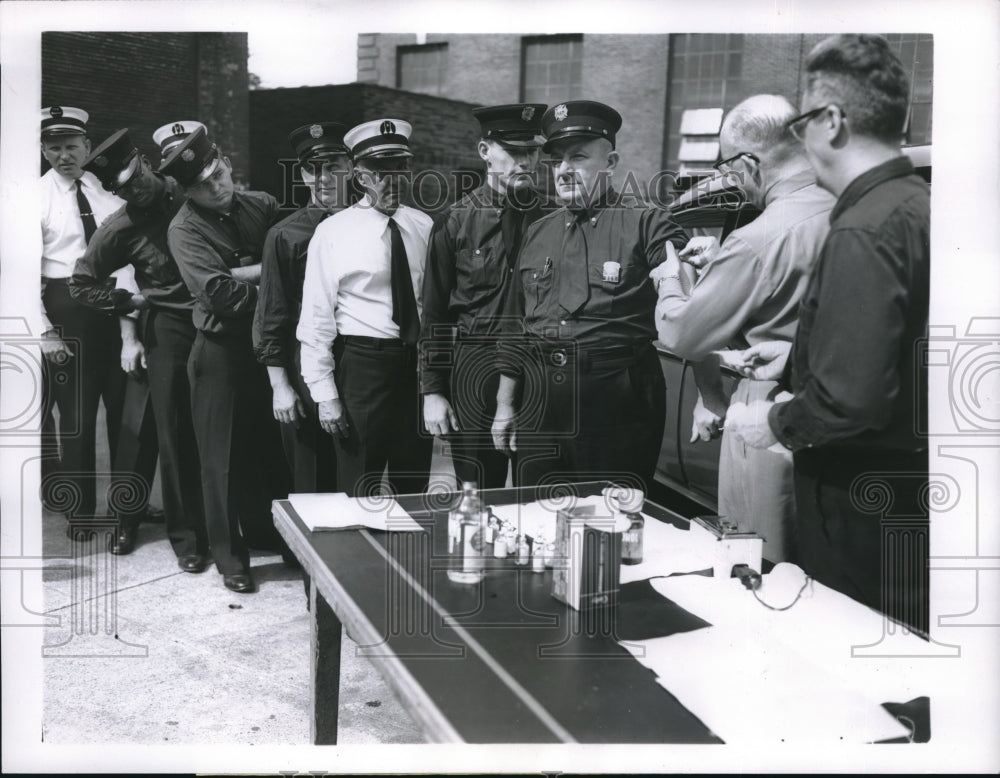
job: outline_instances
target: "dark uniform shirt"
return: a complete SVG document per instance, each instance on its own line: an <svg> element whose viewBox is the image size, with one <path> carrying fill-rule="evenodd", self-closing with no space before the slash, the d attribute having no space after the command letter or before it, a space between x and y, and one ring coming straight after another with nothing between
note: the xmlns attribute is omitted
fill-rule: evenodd
<svg viewBox="0 0 1000 778"><path fill-rule="evenodd" d="M522 202L510 201L487 184L464 196L436 221L430 239L423 286L423 333L425 354L433 354L433 358L425 359L421 373L422 393L447 393L452 360L440 358L448 352L452 328L457 327L457 336L495 337L502 329L502 318L508 311L508 299L517 256L517 247L528 226L544 215L545 202L535 194L525 195Z"/></svg>
<svg viewBox="0 0 1000 778"><path fill-rule="evenodd" d="M268 230L263 249L261 279L256 310L253 321L253 340L256 357L264 365L284 367L291 370L294 366L294 354L297 347L295 332L301 308L304 277L309 244L317 225L331 213L313 203L298 210Z"/></svg>
<svg viewBox="0 0 1000 778"><path fill-rule="evenodd" d="M929 190L906 157L900 157L877 166L855 179L841 194L831 214L831 230L803 298L798 329L789 360L792 401L774 405L769 416L770 426L780 441L791 450L817 446L859 447L916 451L927 445L918 435L917 405L918 379L916 342L926 334L929 303Z"/></svg>
<svg viewBox="0 0 1000 778"><path fill-rule="evenodd" d="M77 260L69 287L71 295L80 302L108 313L125 314L133 310L132 295L128 290L107 285L106 281L113 272L129 264L133 265L136 283L151 307L191 312L194 302L168 249L166 230L186 199L179 185L172 178L165 178L163 197L149 208L136 208L128 204L117 211L94 233L84 256Z"/></svg>
<svg viewBox="0 0 1000 778"><path fill-rule="evenodd" d="M168 232L168 244L186 284L195 300L193 316L194 325L199 330L215 334L249 332L258 294L257 285L232 278L231 269L260 263L265 234L278 216L279 203L270 193L252 192L235 192L230 214L223 214L202 208L189 201L181 208L171 223Z"/></svg>
<svg viewBox="0 0 1000 778"><path fill-rule="evenodd" d="M538 220L526 231L519 257L519 276L515 281L515 306L522 310L526 334L547 339L573 340L580 349L640 344L657 338L653 315L658 295L648 273L665 260L668 239L679 251L688 242L686 232L670 218L668 211L621 198L612 190L590 209L575 212L564 207ZM501 351L500 370L508 375L519 375L517 365ZM564 293L574 287L581 303L574 311L566 309ZM617 269L605 268L605 263L617 263Z"/></svg>

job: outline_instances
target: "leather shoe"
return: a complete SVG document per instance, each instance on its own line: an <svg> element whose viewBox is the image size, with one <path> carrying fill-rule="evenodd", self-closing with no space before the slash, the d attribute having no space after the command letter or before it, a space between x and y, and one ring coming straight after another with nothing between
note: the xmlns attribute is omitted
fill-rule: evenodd
<svg viewBox="0 0 1000 778"><path fill-rule="evenodd" d="M206 569L209 563L209 559L204 555L196 554L182 556L178 558L178 567L185 572L192 573L201 573Z"/></svg>
<svg viewBox="0 0 1000 778"><path fill-rule="evenodd" d="M123 522L118 526L114 535L109 540L109 550L112 554L119 555L126 555L132 553L135 547L137 531L136 525L131 522Z"/></svg>
<svg viewBox="0 0 1000 778"><path fill-rule="evenodd" d="M256 591L255 583L249 573L240 573L242 574L223 575L223 582L226 588L238 593L252 593Z"/></svg>
<svg viewBox="0 0 1000 778"><path fill-rule="evenodd" d="M142 517L142 520L149 523L165 523L165 514L162 508L150 505L151 506L147 506L146 510Z"/></svg>

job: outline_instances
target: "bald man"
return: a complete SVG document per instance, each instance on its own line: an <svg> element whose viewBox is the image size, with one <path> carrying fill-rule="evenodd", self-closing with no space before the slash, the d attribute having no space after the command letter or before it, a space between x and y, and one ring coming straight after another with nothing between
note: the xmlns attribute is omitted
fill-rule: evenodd
<svg viewBox="0 0 1000 778"><path fill-rule="evenodd" d="M722 393L717 350L743 349L763 343L790 345L796 331L799 303L829 228L829 215L835 199L818 185L804 150L785 125L796 111L784 97L758 94L739 103L725 118L720 133L720 161L714 167L737 182L749 201L763 210L759 218L731 233L720 246L715 238L694 237L678 258L671 258L653 274L658 283L657 329L660 340L679 357L701 362L696 369L699 388L692 439L715 437L728 406ZM765 537L764 556L774 562L794 559L794 494L791 452L780 446L755 450L725 430L723 436L719 467L719 512ZM777 382L750 377L752 366L743 365L733 354L730 365L745 372L728 403L747 403L771 397ZM688 288L677 271L680 259L702 267L697 282ZM771 366L777 379L783 361Z"/></svg>

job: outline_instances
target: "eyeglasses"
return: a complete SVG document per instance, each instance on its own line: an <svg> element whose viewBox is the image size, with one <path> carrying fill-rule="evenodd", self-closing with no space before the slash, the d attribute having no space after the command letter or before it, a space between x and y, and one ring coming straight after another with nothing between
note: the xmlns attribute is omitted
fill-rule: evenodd
<svg viewBox="0 0 1000 778"><path fill-rule="evenodd" d="M814 118L830 108L836 108L840 113L842 118L846 118L846 116L841 108L835 104L826 104L799 115L786 122L786 126L792 134L797 140L802 141L804 137L805 126Z"/></svg>
<svg viewBox="0 0 1000 778"><path fill-rule="evenodd" d="M725 172L734 162L743 157L746 157L759 164L761 160L757 156L749 152L740 152L732 156L714 163L713 168L720 172Z"/></svg>

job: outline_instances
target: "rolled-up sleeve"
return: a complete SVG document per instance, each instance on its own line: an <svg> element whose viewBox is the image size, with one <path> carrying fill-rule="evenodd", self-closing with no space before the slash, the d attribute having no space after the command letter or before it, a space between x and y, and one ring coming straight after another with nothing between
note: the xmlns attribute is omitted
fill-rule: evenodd
<svg viewBox="0 0 1000 778"><path fill-rule="evenodd" d="M185 222L174 222L168 230L168 244L183 279L193 297L210 313L221 318L241 318L253 315L257 300L258 292L255 284L233 278L231 271L206 238Z"/></svg>
<svg viewBox="0 0 1000 778"><path fill-rule="evenodd" d="M290 265L292 259L289 255L291 249L278 230L271 229L265 239L262 255L261 277L252 330L252 335L255 354L261 365L291 367L293 361L286 352L288 343L293 334L294 318L288 304L288 279L285 271Z"/></svg>
<svg viewBox="0 0 1000 778"><path fill-rule="evenodd" d="M332 347L337 335L335 309L339 286L339 281L332 264L331 252L335 250L321 225L309 244L303 290L302 310L296 332L297 337L301 345L300 353L301 373L314 401L321 402L339 398L334 376L335 367Z"/></svg>
<svg viewBox="0 0 1000 778"><path fill-rule="evenodd" d="M124 315L133 311L132 297L133 293L130 289L116 286L113 279L115 273L130 264L128 248L118 232L103 227L94 234L83 257L77 260L69 284L70 295L79 303L106 313Z"/></svg>

